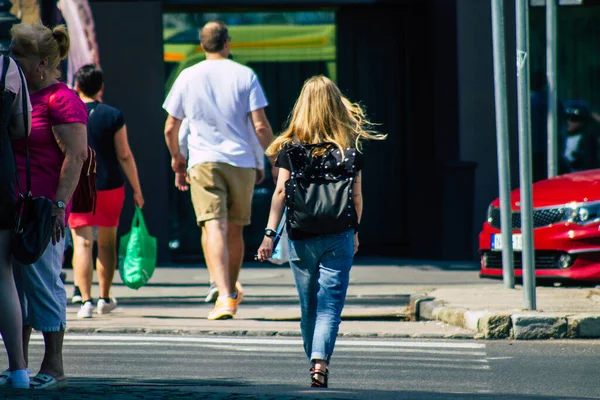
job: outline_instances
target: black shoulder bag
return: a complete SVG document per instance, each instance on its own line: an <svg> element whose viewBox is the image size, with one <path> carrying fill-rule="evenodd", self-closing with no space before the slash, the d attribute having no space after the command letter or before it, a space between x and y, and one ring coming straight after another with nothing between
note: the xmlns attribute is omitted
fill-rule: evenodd
<svg viewBox="0 0 600 400"><path fill-rule="evenodd" d="M26 265L31 264L38 260L47 248L51 239L54 225L56 217L52 215L53 207L53 201L44 197L33 197L31 191L31 179L29 149L28 138L29 125L28 120L27 95L23 92L23 112L25 132L26 150L26 177L27 191L25 195L21 189L18 173L16 175L17 184L20 192L16 207L16 223L11 244L11 249L13 257L19 262ZM21 79L22 90L25 91L26 85L21 69L16 62Z"/></svg>
<svg viewBox="0 0 600 400"><path fill-rule="evenodd" d="M287 216L288 225L291 229L318 235L340 233L352 229L358 229L358 219L352 196L352 187L355 176L355 161L344 163L345 174L337 176L323 172L323 166L319 167L321 173L307 173L307 169L313 165L313 151L320 147L331 148L331 144L324 143L313 145L296 145L304 150L307 161L301 168L295 168L289 152L287 153L291 169L291 177L285 184Z"/></svg>

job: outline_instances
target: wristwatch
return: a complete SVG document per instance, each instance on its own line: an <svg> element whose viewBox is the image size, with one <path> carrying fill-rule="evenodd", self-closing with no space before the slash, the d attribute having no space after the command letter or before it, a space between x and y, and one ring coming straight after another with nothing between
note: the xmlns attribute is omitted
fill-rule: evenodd
<svg viewBox="0 0 600 400"><path fill-rule="evenodd" d="M62 210L65 210L66 208L66 204L62 201L57 201L53 203L57 206L56 207Z"/></svg>
<svg viewBox="0 0 600 400"><path fill-rule="evenodd" d="M275 230L268 228L266 229L265 230L265 235L266 237L275 238L277 236L277 232Z"/></svg>

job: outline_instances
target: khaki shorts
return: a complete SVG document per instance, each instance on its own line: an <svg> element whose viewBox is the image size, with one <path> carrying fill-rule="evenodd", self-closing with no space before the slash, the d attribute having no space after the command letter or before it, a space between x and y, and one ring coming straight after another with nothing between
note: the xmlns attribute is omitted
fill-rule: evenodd
<svg viewBox="0 0 600 400"><path fill-rule="evenodd" d="M244 226L250 224L252 198L256 175L255 168L242 168L219 162L209 162L194 165L189 171L190 186L192 201L199 227L206 221L216 219L226 218L231 223Z"/></svg>

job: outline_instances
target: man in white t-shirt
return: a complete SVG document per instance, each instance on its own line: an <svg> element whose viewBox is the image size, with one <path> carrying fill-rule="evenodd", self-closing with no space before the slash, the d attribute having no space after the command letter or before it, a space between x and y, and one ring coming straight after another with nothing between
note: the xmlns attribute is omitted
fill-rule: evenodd
<svg viewBox="0 0 600 400"><path fill-rule="evenodd" d="M181 154L187 159L189 154L188 145L188 140L190 133L188 120L184 119L181 124L179 131L178 137ZM209 273L209 287L205 298L205 302L210 303L216 301L219 293L219 291L214 279L210 275L210 270ZM189 183L186 173L176 173L176 181L175 186L181 191L189 191ZM258 158L262 161L264 151L257 139L253 148ZM242 287L239 281L235 283L238 291L242 291ZM203 234L202 240L206 240L206 238ZM253 138L257 138L254 134Z"/></svg>
<svg viewBox="0 0 600 400"><path fill-rule="evenodd" d="M191 195L198 225L202 228L202 246L208 269L219 290L219 296L214 309L207 318L212 320L233 318L244 295L235 286L244 257L243 226L250 224L251 204L254 185L264 179L264 151L273 139L273 133L264 110L268 103L255 73L249 68L228 59L230 43L227 26L219 20L205 24L200 33L201 45L206 54L206 60L182 71L176 80L162 107L168 112L164 135L172 158L172 167L178 177L176 185L183 188L186 178L190 183ZM188 149L188 160L181 154L178 137L181 124L185 118L189 124ZM274 158L270 158L274 179L278 176L274 165ZM260 155L255 150L257 141L263 150Z"/></svg>

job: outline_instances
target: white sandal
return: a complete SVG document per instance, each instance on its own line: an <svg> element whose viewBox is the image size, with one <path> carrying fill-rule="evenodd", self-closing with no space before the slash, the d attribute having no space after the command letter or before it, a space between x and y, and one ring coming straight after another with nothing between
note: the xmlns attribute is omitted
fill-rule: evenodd
<svg viewBox="0 0 600 400"><path fill-rule="evenodd" d="M30 382L31 388L35 390L48 389L61 389L67 387L67 381L65 380L58 381L55 377L46 374L38 373L36 376L32 377Z"/></svg>
<svg viewBox="0 0 600 400"><path fill-rule="evenodd" d="M19 377L22 379L13 380L13 374L10 370L6 370L0 373L0 386L7 386L12 384L13 388L23 389L24 388L29 388L29 375L31 372L28 368L25 370L27 375Z"/></svg>
<svg viewBox="0 0 600 400"><path fill-rule="evenodd" d="M0 386L4 386L10 384L10 377L11 375L10 370L6 370L0 373Z"/></svg>

